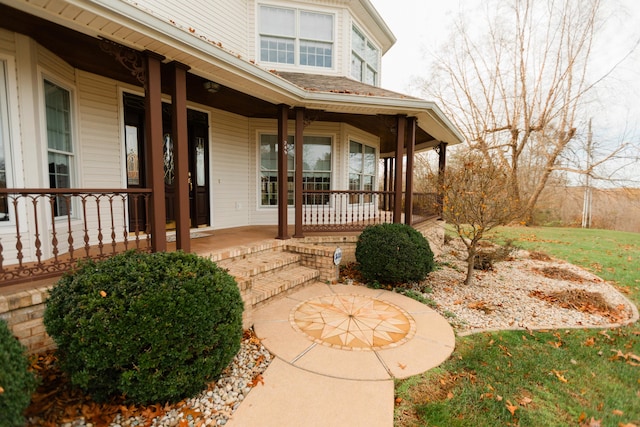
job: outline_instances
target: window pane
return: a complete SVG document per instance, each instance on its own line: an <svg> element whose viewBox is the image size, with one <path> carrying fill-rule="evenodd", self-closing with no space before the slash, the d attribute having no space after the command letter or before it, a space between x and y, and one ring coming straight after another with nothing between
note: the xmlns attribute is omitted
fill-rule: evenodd
<svg viewBox="0 0 640 427"><path fill-rule="evenodd" d="M303 171L331 171L331 137L324 137L304 136L303 157Z"/></svg>
<svg viewBox="0 0 640 427"><path fill-rule="evenodd" d="M261 44L260 55L261 61L270 62L288 63L293 64L294 62L294 42L292 39L288 39L273 37L269 37L263 36L261 39Z"/></svg>
<svg viewBox="0 0 640 427"><path fill-rule="evenodd" d="M364 146L364 166L363 173L369 175L374 175L375 171L376 161L375 151L374 147Z"/></svg>
<svg viewBox="0 0 640 427"><path fill-rule="evenodd" d="M376 84L376 73L368 66L366 67L365 68L365 74L363 80L362 78L362 82L367 84L374 85Z"/></svg>
<svg viewBox="0 0 640 427"><path fill-rule="evenodd" d="M350 141L349 164L349 170L351 174L361 174L363 170L362 171L363 166L362 149L362 144L356 143L358 142Z"/></svg>
<svg viewBox="0 0 640 427"><path fill-rule="evenodd" d="M278 150L277 135L270 135L264 134L260 136L260 152L261 184L261 206L273 206L277 205L277 195L278 169L277 156ZM289 136L287 144L288 182L288 203L293 205L293 197L294 183L293 185L294 155L293 136Z"/></svg>
<svg viewBox="0 0 640 427"><path fill-rule="evenodd" d="M295 12L293 9L289 9L266 6L260 6L259 29L260 34L266 34L284 36L295 37Z"/></svg>
<svg viewBox="0 0 640 427"><path fill-rule="evenodd" d="M365 50L365 39L363 35L354 27L352 29L352 50L360 54L360 56L364 56Z"/></svg>
<svg viewBox="0 0 640 427"><path fill-rule="evenodd" d="M367 62L373 69L377 71L378 69L378 51L371 43L367 42L366 57Z"/></svg>
<svg viewBox="0 0 640 427"><path fill-rule="evenodd" d="M70 108L70 99L69 92L47 81L44 82L45 90L45 98L48 146L51 149L62 151L71 152L71 131Z"/></svg>
<svg viewBox="0 0 640 427"><path fill-rule="evenodd" d="M300 64L305 65L330 68L332 65L332 44L319 42L307 41L300 41Z"/></svg>
<svg viewBox="0 0 640 427"><path fill-rule="evenodd" d="M5 133L4 128L5 124L4 119L5 116L3 111L1 111L4 107L4 94L1 87L0 88L0 188L7 188L6 158L5 149L6 151L5 140ZM0 221L9 221L9 211L8 200L6 196L0 196ZM4 83L3 78L3 63L0 61L0 83Z"/></svg>
<svg viewBox="0 0 640 427"><path fill-rule="evenodd" d="M363 62L359 57L354 54L352 54L351 61L351 76L355 79L359 81L362 81L362 68Z"/></svg>
<svg viewBox="0 0 640 427"><path fill-rule="evenodd" d="M333 15L316 13L312 12L300 11L300 38L325 41L333 41Z"/></svg>

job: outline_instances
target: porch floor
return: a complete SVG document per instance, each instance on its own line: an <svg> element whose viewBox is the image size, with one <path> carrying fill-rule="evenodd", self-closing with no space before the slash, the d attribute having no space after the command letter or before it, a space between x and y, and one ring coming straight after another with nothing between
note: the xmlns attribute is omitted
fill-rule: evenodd
<svg viewBox="0 0 640 427"><path fill-rule="evenodd" d="M275 239L278 233L277 225L257 225L220 229L212 229L204 228L191 230L191 252L204 256L215 254L219 255L213 260L225 259L224 250L244 246L248 246ZM8 296L20 292L48 286L56 282L60 276L54 276L0 287L0 296ZM334 235L345 236L357 236L360 232L310 232L304 236L330 236ZM175 232L169 231L167 235L167 251L174 251L176 247L175 238ZM293 238L294 226L289 226L288 233L289 237ZM122 250L118 244L118 250ZM96 250L93 246L92 252ZM59 258L64 258L64 254Z"/></svg>

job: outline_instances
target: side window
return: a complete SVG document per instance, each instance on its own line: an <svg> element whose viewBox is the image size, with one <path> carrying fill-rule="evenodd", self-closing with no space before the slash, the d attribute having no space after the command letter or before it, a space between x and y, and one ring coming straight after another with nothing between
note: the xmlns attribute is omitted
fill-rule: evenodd
<svg viewBox="0 0 640 427"><path fill-rule="evenodd" d="M8 188L10 175L8 169L10 163L10 147L9 130L8 107L6 80L5 72L6 68L4 61L0 61L0 188ZM9 221L10 217L10 208L8 199L6 195L0 195L0 222Z"/></svg>
<svg viewBox="0 0 640 427"><path fill-rule="evenodd" d="M276 206L278 203L278 188L277 181L278 169L277 160L278 144L276 135L270 135L264 134L260 136L260 163L261 195L261 206ZM288 178L288 204L293 206L294 198L294 159L293 136L288 136L287 160Z"/></svg>
<svg viewBox="0 0 640 427"><path fill-rule="evenodd" d="M374 148L354 141L350 141L349 162L349 189L357 191L366 191L370 192L374 191L375 186L376 153ZM352 194L350 197L350 203L372 203L371 194Z"/></svg>
<svg viewBox="0 0 640 427"><path fill-rule="evenodd" d="M379 49L369 40L365 36L357 27L352 26L352 44L351 67L351 76L357 80L374 86L378 84L379 66Z"/></svg>
<svg viewBox="0 0 640 427"><path fill-rule="evenodd" d="M71 95L69 91L45 79L44 84L48 155L49 184L51 188L70 188L72 183L73 175L74 156L72 139L71 100ZM58 197L54 205L55 216L61 216L70 214L70 207L64 197Z"/></svg>

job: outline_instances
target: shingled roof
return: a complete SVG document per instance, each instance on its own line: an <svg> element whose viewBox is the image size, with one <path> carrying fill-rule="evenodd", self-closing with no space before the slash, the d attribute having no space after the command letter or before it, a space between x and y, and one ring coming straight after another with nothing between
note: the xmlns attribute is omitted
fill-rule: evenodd
<svg viewBox="0 0 640 427"><path fill-rule="evenodd" d="M279 71L274 73L302 89L309 91L347 94L384 97L400 99L419 99L408 95L392 91L364 83L342 76L332 76Z"/></svg>

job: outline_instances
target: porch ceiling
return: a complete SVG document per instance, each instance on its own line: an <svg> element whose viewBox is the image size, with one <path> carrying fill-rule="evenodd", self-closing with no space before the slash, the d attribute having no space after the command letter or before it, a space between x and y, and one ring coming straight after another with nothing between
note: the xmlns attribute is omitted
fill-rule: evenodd
<svg viewBox="0 0 640 427"><path fill-rule="evenodd" d="M395 152L395 114L406 114L417 116L416 142L418 150L435 146L442 140L452 143L459 142L454 132L450 132L447 125L440 122L419 105L424 101L376 88L384 93L370 93L373 87L366 88L368 96L360 96L338 85L333 91L315 92L313 88L297 82L291 75L283 76L273 75L274 80L285 80L308 95L308 99L303 102L307 108L307 119L319 121L343 122L378 136L381 142L381 155ZM0 11L3 21L0 27L29 36L76 68L136 86L142 86L130 70L119 64L115 58L101 48L101 41L94 30L96 15L83 20L92 22L91 26L87 23L82 32L60 24L52 21L61 20L62 12L56 19L38 11L42 18L0 3ZM217 80L218 76L229 76L230 70L223 70L215 64L206 62L201 59L191 64L187 55L182 52L182 62L202 68L202 63L206 63L210 71L206 75L202 69L194 69L187 77L187 97L191 101L251 118L276 118L277 104L258 97L270 92L266 99L273 99L273 88L256 92L254 97L236 88L245 86L236 82L234 88L221 83L217 93L208 93L202 85L210 79L202 76L211 76L212 81L227 82L224 78ZM395 104L401 98L417 101L416 106L404 111ZM110 29L115 41L118 33L127 32L128 36L121 36L129 41L134 38L132 30L124 30L118 25L118 30ZM82 13L89 14L76 7L74 22L81 20ZM170 93L170 82L163 79L163 93ZM445 129L434 136L424 129ZM163 76L171 76L168 64L164 64ZM154 44L140 41L140 45L152 49ZM390 100L388 105L378 105L372 98L386 102ZM342 84L358 82L341 77ZM112 24L103 18L102 28ZM139 51L131 49L129 52L140 55ZM138 35L138 41L149 36ZM246 76L237 76L236 80L240 81ZM292 92L285 97L297 97ZM289 118L294 119L294 113L292 109ZM338 84L337 80L325 84ZM326 98L336 98L335 103ZM251 87L255 87L255 81L251 81ZM153 50L163 53L162 49Z"/></svg>

